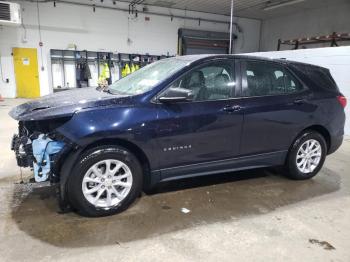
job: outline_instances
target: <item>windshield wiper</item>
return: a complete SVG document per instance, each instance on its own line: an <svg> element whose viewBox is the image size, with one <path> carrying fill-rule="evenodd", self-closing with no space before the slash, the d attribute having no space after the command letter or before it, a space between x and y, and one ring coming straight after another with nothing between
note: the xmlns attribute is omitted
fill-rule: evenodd
<svg viewBox="0 0 350 262"><path fill-rule="evenodd" d="M108 87L107 89L104 89L101 91L114 95L117 93L112 92Z"/></svg>
<svg viewBox="0 0 350 262"><path fill-rule="evenodd" d="M97 91L106 92L111 94L115 94L113 92L112 93L108 87L107 88L99 86L97 87L96 88Z"/></svg>
<svg viewBox="0 0 350 262"><path fill-rule="evenodd" d="M96 90L108 93L114 95L121 95L128 96L133 95L125 92L115 91L115 90L108 87L106 88L101 87L97 87ZM116 92L113 92L114 91Z"/></svg>
<svg viewBox="0 0 350 262"><path fill-rule="evenodd" d="M112 92L110 88L97 87L96 90L99 91L105 92L113 95L116 95L118 93Z"/></svg>

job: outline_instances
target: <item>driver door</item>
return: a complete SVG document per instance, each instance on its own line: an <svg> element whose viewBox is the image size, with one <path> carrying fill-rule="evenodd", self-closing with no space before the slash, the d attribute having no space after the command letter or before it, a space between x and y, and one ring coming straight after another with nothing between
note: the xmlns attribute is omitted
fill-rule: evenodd
<svg viewBox="0 0 350 262"><path fill-rule="evenodd" d="M242 112L240 110L239 99L235 99L237 86L233 59L220 59L200 65L186 73L172 84L158 97L166 94L167 90L173 87L187 89L191 90L193 94L193 101L168 103L158 103L158 114L156 140L157 147L156 152L159 156L159 168L161 171L162 180L177 175L180 171L183 176L210 170L216 166L211 165L217 161L223 163L227 160L238 156L243 118Z"/></svg>

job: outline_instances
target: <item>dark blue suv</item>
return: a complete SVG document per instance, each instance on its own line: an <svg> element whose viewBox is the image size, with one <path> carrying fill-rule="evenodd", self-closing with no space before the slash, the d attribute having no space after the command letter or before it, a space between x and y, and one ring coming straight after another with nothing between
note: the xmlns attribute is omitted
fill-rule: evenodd
<svg viewBox="0 0 350 262"><path fill-rule="evenodd" d="M246 169L282 166L285 174L292 179L309 179L320 171L327 155L336 151L342 143L344 130L346 98L340 93L328 69L311 65L283 60L271 60L246 56L214 55L199 55L165 59L147 66L103 89L88 88L58 93L20 105L11 111L10 115L19 122L19 132L13 138L12 145L19 166L33 168L35 182L49 181L57 185L59 202L62 208L69 206L86 216L101 216L114 214L126 209L143 190L152 188L158 182Z"/></svg>

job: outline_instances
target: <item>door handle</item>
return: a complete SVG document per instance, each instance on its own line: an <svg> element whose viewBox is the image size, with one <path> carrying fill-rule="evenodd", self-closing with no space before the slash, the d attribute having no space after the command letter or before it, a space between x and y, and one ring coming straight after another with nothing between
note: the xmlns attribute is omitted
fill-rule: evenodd
<svg viewBox="0 0 350 262"><path fill-rule="evenodd" d="M304 99L296 99L296 101L295 99L293 103L297 105L300 105L305 103L307 101Z"/></svg>
<svg viewBox="0 0 350 262"><path fill-rule="evenodd" d="M228 105L224 107L223 110L223 111L231 113L240 111L242 108L241 106L237 105Z"/></svg>

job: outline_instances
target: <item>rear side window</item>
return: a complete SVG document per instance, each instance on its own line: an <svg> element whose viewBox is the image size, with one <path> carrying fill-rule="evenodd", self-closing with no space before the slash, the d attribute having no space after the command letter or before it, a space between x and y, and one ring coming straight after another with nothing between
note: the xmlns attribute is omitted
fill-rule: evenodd
<svg viewBox="0 0 350 262"><path fill-rule="evenodd" d="M277 64L265 62L253 61L247 61L246 63L245 72L247 80L247 87L243 91L243 96L259 96L278 95L295 93L303 90L303 86L292 74L285 70L283 66Z"/></svg>
<svg viewBox="0 0 350 262"><path fill-rule="evenodd" d="M316 67L312 67L310 66L307 71L308 75L314 83L318 86L322 88L334 90L338 90L338 88L336 84L329 71L329 70L321 68Z"/></svg>
<svg viewBox="0 0 350 262"><path fill-rule="evenodd" d="M306 81L312 84L320 88L326 89L328 90L339 91L339 90L336 83L331 75L330 71L328 69L304 64L292 64L291 66L298 71L298 74L301 74L305 80Z"/></svg>

